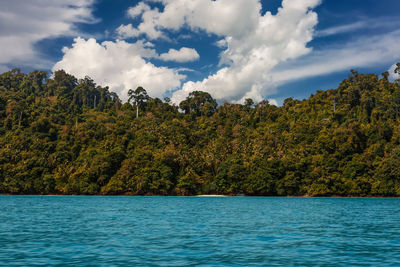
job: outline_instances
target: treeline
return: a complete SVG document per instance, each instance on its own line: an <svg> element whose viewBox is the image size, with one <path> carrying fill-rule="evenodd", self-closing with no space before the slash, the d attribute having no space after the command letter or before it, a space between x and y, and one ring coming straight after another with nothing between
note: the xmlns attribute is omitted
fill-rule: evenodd
<svg viewBox="0 0 400 267"><path fill-rule="evenodd" d="M0 75L0 193L21 194L106 194L153 195L242 194L252 195L371 196L400 196L400 82L391 83L386 72L380 78L375 74L362 75L354 72L335 89L318 92L306 100L285 99L282 107L272 106L266 100L256 104L249 98L244 105L225 103L219 106L207 92L194 92L178 106L171 104L169 99L150 98L143 88L129 91L129 103L124 103L106 87L97 86L89 77L79 80L63 71L56 71L52 79L44 72L35 71L25 74L16 69Z"/></svg>

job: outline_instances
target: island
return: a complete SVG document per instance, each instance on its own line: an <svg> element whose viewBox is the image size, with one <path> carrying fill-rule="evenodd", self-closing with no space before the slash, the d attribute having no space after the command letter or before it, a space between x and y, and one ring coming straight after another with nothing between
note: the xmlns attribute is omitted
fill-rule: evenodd
<svg viewBox="0 0 400 267"><path fill-rule="evenodd" d="M123 195L237 195L264 196L400 196L400 81L391 81L388 72L381 74L360 74L355 70L335 89L320 91L303 100L287 98L279 108L266 100L256 103L250 98L243 103L217 103L208 92L194 91L181 103L175 104L169 99L150 98L142 87L130 90L124 101L107 87L97 86L91 78L78 79L62 70L55 72L51 77L45 72L36 70L26 75L16 68L0 75L0 194ZM400 72L400 63L395 71Z"/></svg>

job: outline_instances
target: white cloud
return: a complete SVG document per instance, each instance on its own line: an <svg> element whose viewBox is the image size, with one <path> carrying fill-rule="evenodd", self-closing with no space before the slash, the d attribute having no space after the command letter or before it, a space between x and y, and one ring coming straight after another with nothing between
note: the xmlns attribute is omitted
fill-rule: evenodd
<svg viewBox="0 0 400 267"><path fill-rule="evenodd" d="M143 11L142 20L137 29L151 39L161 38L166 30L176 31L183 27L188 27L193 30L201 30L224 38L217 45L226 45L226 50L221 53L220 66L225 66L202 81L196 82L190 81L184 84L181 90L175 92L172 98L175 103L183 100L192 90L201 90L209 92L216 98L231 101L240 101L246 98L252 98L257 101L262 99L264 95L271 93L269 71L279 63L308 53L312 50L306 47L307 43L312 40L313 30L318 21L316 13L310 10L319 4L321 0L282 0L282 7L275 16L268 12L261 14L261 4L259 0L158 0L164 5L163 12L156 8Z"/></svg>
<svg viewBox="0 0 400 267"><path fill-rule="evenodd" d="M144 2L140 2L140 3L133 7L130 7L127 12L127 15L132 18L135 18L139 16L144 12L150 10L150 7L146 4Z"/></svg>
<svg viewBox="0 0 400 267"><path fill-rule="evenodd" d="M64 55L62 59L53 67L53 71L63 69L67 72L79 78L82 78L87 75L94 79L98 83L104 86L108 85L111 91L117 92L123 100L127 100L127 93L129 89L134 89L142 85L152 97L162 97L166 91L175 89L181 87L181 80L185 79L185 76L178 73L178 71L164 67L158 67L147 61L143 58L154 58L158 57L157 53L152 49L146 48L143 41L139 41L135 43L128 43L124 41L108 42L104 42L100 44L94 39L85 40L81 38L76 38L71 48L63 48Z"/></svg>
<svg viewBox="0 0 400 267"><path fill-rule="evenodd" d="M283 0L277 14L273 16L269 11L261 15L261 5L260 0L151 0L163 4L162 12L157 8L144 8L143 1L135 7L134 17L141 16L141 22L135 30L151 39L166 38L167 31L177 31L183 27L196 31L201 30L222 37L217 45L227 48L221 53L219 66L222 66L218 71L201 81L185 83L181 89L174 93L172 98L175 103L180 103L191 91L198 90L207 91L219 100L240 101L250 97L259 102L264 96L274 92L270 85L271 79L269 71L279 63L307 54L312 50L305 45L312 40L314 28L318 21L317 16L311 9L320 4L321 0ZM178 51L171 49L169 53L160 56L165 59L177 58Z"/></svg>
<svg viewBox="0 0 400 267"><path fill-rule="evenodd" d="M94 0L37 0L33 1L27 0L2 0L0 3L0 46L1 50L0 57L0 65L13 64L22 64L26 63L31 65L34 61L38 67L49 63L41 58L33 46L39 41L48 38L54 38L60 36L71 36L76 35L78 31L75 27L75 23L91 23L95 21L91 13L91 7Z"/></svg>
<svg viewBox="0 0 400 267"><path fill-rule="evenodd" d="M358 67L366 67L378 64L383 64L392 63L395 58L400 59L400 52L399 48L400 38L400 30L388 33L374 36L364 36L344 44L337 44L333 47L326 47L314 52L309 55L294 61L289 61L279 66L271 72L272 82L276 85L310 77L329 74L340 71Z"/></svg>
<svg viewBox="0 0 400 267"><path fill-rule="evenodd" d="M277 85L308 77L323 75L358 67L362 67L393 62L393 58L400 58L400 51L398 47L400 40L398 31L372 36L365 36L354 39L347 43L343 43L328 47L323 47L312 53L307 44L316 36L320 37L351 32L366 28L373 29L391 29L396 28L397 22L389 18L373 18L361 19L352 23L333 27L314 32L315 27L318 21L317 16L311 9L321 3L317 0L282 0L282 6L274 16L269 11L262 15L259 0L240 0L232 1L218 0L214 1L204 0L160 0L164 6L164 11L152 10L152 16L143 17L140 25L144 25L162 35L166 30L177 30L183 27L188 27L194 30L202 30L223 37L215 44L221 48L225 49L221 54L219 66L222 66L218 71L201 81L195 82L190 81L184 84L181 90L175 92L172 98L175 103L184 99L192 90L201 90L210 92L215 98L239 102L250 97L257 101L275 92ZM220 7L222 12L214 12L216 7ZM150 35L143 31L150 39Z"/></svg>
<svg viewBox="0 0 400 267"><path fill-rule="evenodd" d="M269 104L272 105L278 106L278 104L277 100L273 99L268 99Z"/></svg>
<svg viewBox="0 0 400 267"><path fill-rule="evenodd" d="M222 39L218 41L214 44L218 47L223 48L227 48L228 44L228 43L226 39Z"/></svg>
<svg viewBox="0 0 400 267"><path fill-rule="evenodd" d="M400 24L397 18L387 17L382 18L374 18L360 19L352 23L335 26L320 30L317 31L315 35L317 37L322 37L340 34L358 31L358 30L373 29L393 29L398 28Z"/></svg>
<svg viewBox="0 0 400 267"><path fill-rule="evenodd" d="M156 39L162 37L161 33L163 29L175 30L179 30L182 26L186 25L193 29L201 29L221 36L230 34L235 36L245 34L250 30L254 28L257 23L261 6L259 0L218 0L214 1L210 0L161 0L156 2L162 2L164 8L161 13L157 8L144 10L141 6L146 5L141 2L136 6L130 9L134 9L135 17L142 14L142 20L137 29L151 39Z"/></svg>
<svg viewBox="0 0 400 267"><path fill-rule="evenodd" d="M353 23L337 26L336 26L324 29L316 32L316 36L318 37L322 37L327 36L350 32L367 27L369 24L369 22L367 21L358 21Z"/></svg>
<svg viewBox="0 0 400 267"><path fill-rule="evenodd" d="M185 62L195 61L199 59L200 57L196 50L191 48L182 47L180 50L173 49L169 49L169 51L160 55L160 59L166 61Z"/></svg>
<svg viewBox="0 0 400 267"><path fill-rule="evenodd" d="M357 39L353 38L351 42L323 48L313 52L307 45L315 36L320 37L352 32L362 29L394 29L399 23L389 18L363 18L349 24L336 26L315 32L315 27L318 22L317 15L312 9L321 3L321 0L282 0L282 6L274 16L270 11L262 15L260 0L146 0L153 2L158 2L164 5L162 9L146 7L140 3L135 7L137 11L135 17L141 19L140 24L134 30L150 39L166 38L169 32L187 28L195 32L201 31L219 36L219 40L214 44L223 49L220 55L219 65L220 69L203 80L195 82L189 81L173 94L172 99L175 103L179 103L193 90L207 91L219 100L242 102L247 98L252 98L257 101L275 93L278 85L298 79L331 73L357 67L361 67L384 62L391 62L399 56L398 44L400 40L397 31L377 36L361 37ZM168 58L169 54L177 53L177 50L170 50L171 53L161 54L160 58Z"/></svg>
<svg viewBox="0 0 400 267"><path fill-rule="evenodd" d="M195 70L190 68L177 68L176 70L180 72L199 72Z"/></svg>
<svg viewBox="0 0 400 267"><path fill-rule="evenodd" d="M148 41L144 43L144 46L147 47L154 47L156 46L152 43Z"/></svg>
<svg viewBox="0 0 400 267"><path fill-rule="evenodd" d="M137 29L133 28L132 24L127 24L129 25L120 25L116 30L116 32L119 38L124 39L135 37L137 37L140 33Z"/></svg>
<svg viewBox="0 0 400 267"><path fill-rule="evenodd" d="M145 33L149 39L153 39L166 38L166 36L161 32L163 31L158 30L156 24L156 19L159 13L158 9L153 9L155 10L149 10L145 12L142 14L142 18L144 21L143 23L139 24L138 29L139 33Z"/></svg>
<svg viewBox="0 0 400 267"><path fill-rule="evenodd" d="M282 6L274 16L270 12L260 15L261 7L258 1L237 0L234 7L244 11L235 14L236 10L226 9L232 12L221 12L226 16L208 16L198 23L193 17L187 23L192 27L196 26L219 35L224 35L228 48L221 54L220 65L226 65L202 81L196 82L189 81L183 85L182 89L174 93L172 100L177 103L184 99L191 91L200 90L209 92L217 99L240 102L247 98L252 98L256 101L262 100L265 96L274 93L274 88L270 86L271 80L269 73L278 63L310 53L311 49L306 47L307 43L312 40L314 28L318 21L316 13L310 10L319 4L320 0L283 0ZM211 5L220 4L230 5L221 0L207 4ZM225 26L221 20L221 18L227 20ZM201 3L208 2L201 0Z"/></svg>

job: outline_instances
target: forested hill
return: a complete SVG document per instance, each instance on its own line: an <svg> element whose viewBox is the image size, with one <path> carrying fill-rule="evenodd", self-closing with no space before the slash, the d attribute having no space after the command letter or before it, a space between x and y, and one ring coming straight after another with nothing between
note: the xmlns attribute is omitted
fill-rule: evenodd
<svg viewBox="0 0 400 267"><path fill-rule="evenodd" d="M266 100L255 105L249 98L245 105L225 103L219 106L207 92L193 92L179 107L171 104L168 99L149 98L143 88L129 91L130 103L123 104L115 93L98 86L89 78L80 80L59 70L50 80L45 72L20 73L17 69L0 75L0 193L23 194L118 194L141 195L185 195L208 194L287 195L400 196L400 84L388 82L388 72L380 78L375 74L361 75L355 71L334 90L320 91L303 101L286 99L282 107L270 106Z"/></svg>

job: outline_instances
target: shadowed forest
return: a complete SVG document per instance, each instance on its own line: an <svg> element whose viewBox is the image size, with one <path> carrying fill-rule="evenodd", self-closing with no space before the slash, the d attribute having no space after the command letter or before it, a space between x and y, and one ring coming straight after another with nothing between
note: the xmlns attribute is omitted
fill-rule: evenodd
<svg viewBox="0 0 400 267"><path fill-rule="evenodd" d="M0 194L57 194L158 195L237 194L275 196L400 196L400 81L390 82L388 73L363 75L354 71L335 89L318 92L305 100L286 99L281 107L272 106L266 100L256 104L249 98L244 104L217 103L208 93L195 91L177 106L172 104L169 99L150 98L142 87L129 91L129 101L124 103L106 87L97 86L89 77L80 80L62 71L56 71L51 79L46 72L33 71L27 75L15 69L0 75Z"/></svg>

